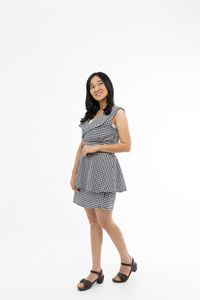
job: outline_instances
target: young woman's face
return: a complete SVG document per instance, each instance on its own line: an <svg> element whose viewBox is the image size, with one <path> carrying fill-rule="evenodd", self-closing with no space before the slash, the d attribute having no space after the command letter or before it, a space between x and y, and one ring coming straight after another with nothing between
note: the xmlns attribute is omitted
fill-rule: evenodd
<svg viewBox="0 0 200 300"><path fill-rule="evenodd" d="M104 99L105 99L108 94L108 91L102 80L96 75L91 79L90 84L90 92L93 97L96 101L100 101Z"/></svg>

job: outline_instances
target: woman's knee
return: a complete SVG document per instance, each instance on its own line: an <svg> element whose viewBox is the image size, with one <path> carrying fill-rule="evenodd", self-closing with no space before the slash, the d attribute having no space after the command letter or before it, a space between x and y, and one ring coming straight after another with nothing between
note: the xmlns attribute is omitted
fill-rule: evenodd
<svg viewBox="0 0 200 300"><path fill-rule="evenodd" d="M107 210L100 208L96 208L98 209L95 209L97 220L101 227L105 229L109 228L113 223L112 216L112 212L111 210Z"/></svg>
<svg viewBox="0 0 200 300"><path fill-rule="evenodd" d="M97 217L95 211L95 209L88 208L84 208L86 212L87 216L88 219L90 224L93 225L99 225Z"/></svg>
<svg viewBox="0 0 200 300"><path fill-rule="evenodd" d="M112 220L104 218L101 218L101 216L98 220L98 222L102 228L106 229L111 228L109 227L113 224Z"/></svg>

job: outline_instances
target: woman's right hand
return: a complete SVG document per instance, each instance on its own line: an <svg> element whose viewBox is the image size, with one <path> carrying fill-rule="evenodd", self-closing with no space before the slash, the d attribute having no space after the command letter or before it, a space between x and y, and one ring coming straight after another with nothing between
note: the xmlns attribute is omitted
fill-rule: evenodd
<svg viewBox="0 0 200 300"><path fill-rule="evenodd" d="M74 190L78 192L80 192L80 189L78 189L74 186L74 182L76 177L76 172L72 172L71 180L70 183L72 190Z"/></svg>

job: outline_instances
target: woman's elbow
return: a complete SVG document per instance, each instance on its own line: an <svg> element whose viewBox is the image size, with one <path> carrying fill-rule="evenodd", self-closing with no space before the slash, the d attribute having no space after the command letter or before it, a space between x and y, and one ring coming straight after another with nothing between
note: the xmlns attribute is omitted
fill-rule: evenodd
<svg viewBox="0 0 200 300"><path fill-rule="evenodd" d="M130 152L131 148L131 144L129 143L124 143L124 151L126 152Z"/></svg>
<svg viewBox="0 0 200 300"><path fill-rule="evenodd" d="M130 152L131 150L131 143L128 143L127 146L127 152Z"/></svg>

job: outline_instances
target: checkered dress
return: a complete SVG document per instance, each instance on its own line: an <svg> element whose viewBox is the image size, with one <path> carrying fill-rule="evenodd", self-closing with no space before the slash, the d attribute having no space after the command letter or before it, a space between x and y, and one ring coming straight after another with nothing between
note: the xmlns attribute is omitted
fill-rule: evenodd
<svg viewBox="0 0 200 300"><path fill-rule="evenodd" d="M98 151L94 153L88 153L86 157L81 153L78 161L76 178L74 184L76 188L80 189L80 192L74 191L74 195L73 202L81 206L91 208L101 207L107 209L113 209L116 196L116 192L122 192L127 190L123 174L117 158L113 152L108 152ZM120 138L116 127L111 123L115 114L120 108L126 111L121 106L113 106L110 115L101 114L91 121L87 120L83 124L79 124L82 130L83 145L110 144L118 143Z"/></svg>

